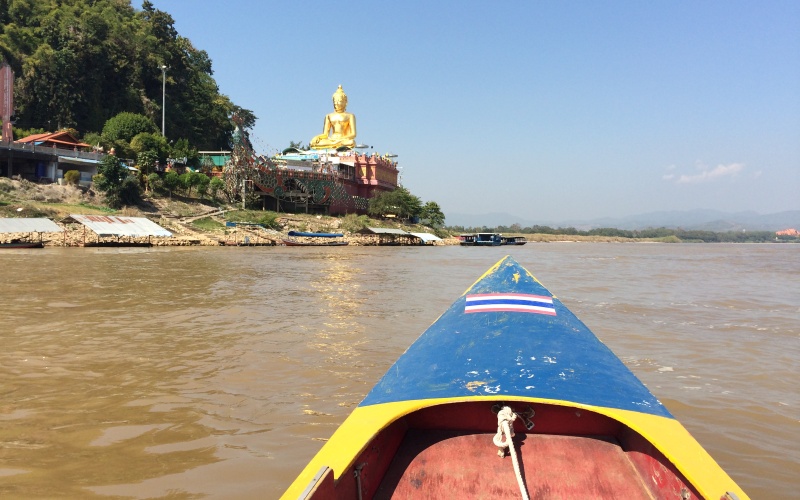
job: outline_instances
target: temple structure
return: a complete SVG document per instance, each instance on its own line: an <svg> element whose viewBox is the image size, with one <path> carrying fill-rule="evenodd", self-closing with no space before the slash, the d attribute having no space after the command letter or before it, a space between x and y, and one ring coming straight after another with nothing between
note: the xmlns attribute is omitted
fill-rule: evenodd
<svg viewBox="0 0 800 500"><path fill-rule="evenodd" d="M388 155L358 153L355 140L357 131L355 116L346 112L347 97L340 85L333 95L334 111L325 117L323 133L312 138L309 150L288 149L270 159L262 158L255 161L249 177L257 194L262 196L264 208L279 211L303 211L313 213L328 213L333 215L348 213L366 213L369 199L382 192L391 191L397 187L399 171L396 162Z"/></svg>

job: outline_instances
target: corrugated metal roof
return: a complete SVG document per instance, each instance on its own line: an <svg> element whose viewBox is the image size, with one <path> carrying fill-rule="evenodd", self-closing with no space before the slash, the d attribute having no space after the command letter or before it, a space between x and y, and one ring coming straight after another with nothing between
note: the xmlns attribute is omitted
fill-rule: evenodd
<svg viewBox="0 0 800 500"><path fill-rule="evenodd" d="M171 237L172 233L151 221L145 218L137 217L112 216L96 215L83 215L71 214L69 218L84 225L101 237L112 236L118 236L141 237L146 236Z"/></svg>
<svg viewBox="0 0 800 500"><path fill-rule="evenodd" d="M430 233L408 233L419 238L425 243L431 242L434 241L441 241L441 238L438 237Z"/></svg>
<svg viewBox="0 0 800 500"><path fill-rule="evenodd" d="M60 232L64 230L48 218L0 218L0 233L19 233L42 232Z"/></svg>
<svg viewBox="0 0 800 500"><path fill-rule="evenodd" d="M400 229L388 228L377 228L369 227L365 229L372 233L377 234L384 234L405 235L411 234Z"/></svg>
<svg viewBox="0 0 800 500"><path fill-rule="evenodd" d="M90 159L84 158L63 156L59 156L58 159L60 163L81 164L100 164L100 161L95 159Z"/></svg>

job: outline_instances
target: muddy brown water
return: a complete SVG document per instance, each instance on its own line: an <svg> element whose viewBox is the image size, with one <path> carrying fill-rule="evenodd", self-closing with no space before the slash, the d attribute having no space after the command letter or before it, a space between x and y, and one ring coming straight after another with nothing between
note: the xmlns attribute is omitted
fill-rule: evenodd
<svg viewBox="0 0 800 500"><path fill-rule="evenodd" d="M800 245L747 245L532 243L521 247L157 248L152 249L54 248L0 252L0 498L277 498L394 360L481 274L504 255L511 254L557 295L628 365L753 499L796 498L800 487L800 278Z"/></svg>

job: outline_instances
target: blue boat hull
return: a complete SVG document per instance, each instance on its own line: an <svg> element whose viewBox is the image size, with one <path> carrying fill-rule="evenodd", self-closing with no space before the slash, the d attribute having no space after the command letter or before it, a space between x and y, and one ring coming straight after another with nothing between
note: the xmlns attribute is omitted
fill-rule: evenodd
<svg viewBox="0 0 800 500"><path fill-rule="evenodd" d="M298 237L306 237L327 238L331 238L344 237L343 233L319 233L309 232L293 231L289 231L287 236Z"/></svg>
<svg viewBox="0 0 800 500"><path fill-rule="evenodd" d="M693 437L605 345L554 295L513 259L508 256L496 264L427 329L391 367L287 490L283 498L473 498L514 498L524 491L548 498L748 498ZM506 425L518 435L510 440L513 462L491 458L504 414L514 417Z"/></svg>

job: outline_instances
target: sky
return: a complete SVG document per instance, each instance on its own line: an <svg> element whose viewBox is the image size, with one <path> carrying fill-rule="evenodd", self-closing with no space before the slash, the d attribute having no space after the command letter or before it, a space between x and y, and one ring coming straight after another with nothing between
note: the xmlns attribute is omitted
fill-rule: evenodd
<svg viewBox="0 0 800 500"><path fill-rule="evenodd" d="M403 186L424 202L436 201L447 214L507 213L537 223L700 209L767 214L800 209L800 1L784 1L472 1L333 2L238 0L151 0L156 8L172 15L178 33L209 54L220 91L259 118L251 134L257 153L271 154L321 133L325 115L333 111L331 96L339 84L348 95L348 111L357 116L357 142L370 146L372 152L396 154Z"/></svg>

